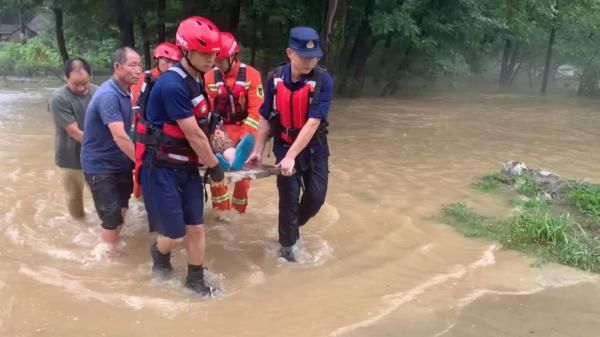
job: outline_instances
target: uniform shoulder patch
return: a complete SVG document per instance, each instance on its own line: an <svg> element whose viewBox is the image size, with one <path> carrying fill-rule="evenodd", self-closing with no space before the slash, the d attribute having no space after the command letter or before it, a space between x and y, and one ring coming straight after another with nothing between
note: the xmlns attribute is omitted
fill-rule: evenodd
<svg viewBox="0 0 600 337"><path fill-rule="evenodd" d="M256 93L258 97L263 98L264 96L264 90L262 84L261 84L257 86L257 91Z"/></svg>

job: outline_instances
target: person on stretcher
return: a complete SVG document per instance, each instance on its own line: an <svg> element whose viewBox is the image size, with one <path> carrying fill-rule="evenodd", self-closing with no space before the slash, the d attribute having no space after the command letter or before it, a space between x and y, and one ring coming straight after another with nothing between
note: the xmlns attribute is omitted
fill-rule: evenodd
<svg viewBox="0 0 600 337"><path fill-rule="evenodd" d="M220 164L221 168L225 171L237 171L241 169L248 158L253 149L255 141L254 135L250 133L243 137L235 146L226 132L222 124L219 124L216 128L214 134L210 136L211 145Z"/></svg>

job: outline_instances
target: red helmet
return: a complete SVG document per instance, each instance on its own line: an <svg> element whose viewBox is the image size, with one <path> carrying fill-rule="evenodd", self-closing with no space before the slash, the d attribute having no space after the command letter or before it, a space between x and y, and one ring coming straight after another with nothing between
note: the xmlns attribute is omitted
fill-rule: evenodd
<svg viewBox="0 0 600 337"><path fill-rule="evenodd" d="M199 16L194 16L183 20L179 25L176 35L176 45L181 48L182 51L195 51L205 53L219 53L221 42L220 32L214 23L207 19Z"/></svg>
<svg viewBox="0 0 600 337"><path fill-rule="evenodd" d="M221 60L236 54L240 52L240 47L235 38L231 33L227 32L221 32L221 45L220 50L216 58L217 60Z"/></svg>
<svg viewBox="0 0 600 337"><path fill-rule="evenodd" d="M177 62L181 60L181 54L178 48L173 44L168 42L159 43L155 48L153 52L153 58L165 58Z"/></svg>

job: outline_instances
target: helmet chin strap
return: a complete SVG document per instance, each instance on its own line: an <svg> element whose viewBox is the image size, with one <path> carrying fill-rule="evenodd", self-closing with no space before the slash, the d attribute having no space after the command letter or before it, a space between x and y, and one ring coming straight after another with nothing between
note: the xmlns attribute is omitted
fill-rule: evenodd
<svg viewBox="0 0 600 337"><path fill-rule="evenodd" d="M156 66L157 71L158 69L159 74L162 73L161 68L160 70L159 58L157 58L159 57L155 58Z"/></svg>
<svg viewBox="0 0 600 337"><path fill-rule="evenodd" d="M197 72L201 74L204 73L201 70L194 66L188 57L188 53L186 52L182 54L184 55L184 57L187 62L188 66L189 66Z"/></svg>
<svg viewBox="0 0 600 337"><path fill-rule="evenodd" d="M229 57L229 66L227 70L226 72L225 70L225 73L229 73L232 69L233 65L236 61L238 57L237 58L237 53L233 58Z"/></svg>

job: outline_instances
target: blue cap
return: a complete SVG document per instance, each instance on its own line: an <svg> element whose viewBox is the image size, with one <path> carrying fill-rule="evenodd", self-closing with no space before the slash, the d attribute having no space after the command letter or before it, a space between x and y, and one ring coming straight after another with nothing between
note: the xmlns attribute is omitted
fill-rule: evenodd
<svg viewBox="0 0 600 337"><path fill-rule="evenodd" d="M319 35L316 30L310 27L295 27L290 30L289 43L289 48L293 49L299 56L308 58L313 57L322 57L323 53L320 47Z"/></svg>

